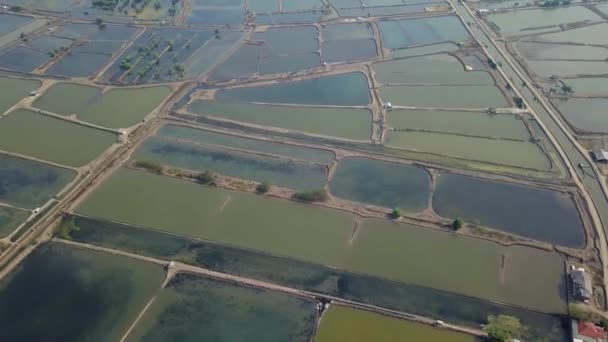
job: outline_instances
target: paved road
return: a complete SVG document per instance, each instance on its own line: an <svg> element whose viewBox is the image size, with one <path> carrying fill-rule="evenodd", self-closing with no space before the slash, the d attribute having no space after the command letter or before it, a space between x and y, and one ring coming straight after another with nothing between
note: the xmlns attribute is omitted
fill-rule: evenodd
<svg viewBox="0 0 608 342"><path fill-rule="evenodd" d="M526 101L529 108L542 122L546 128L559 144L558 148L567 158L571 163L567 166L573 177L574 182L583 186L586 190L584 196L589 197L594 207L590 209L592 217L598 227L598 233L600 237L600 253L605 266L608 259L608 251L606 237L608 233L604 223L608 221L608 200L606 196L606 186L597 168L587 153L578 143L559 116L551 107L537 90L529 87L533 84L528 75L523 72L507 53L494 41L491 35L480 21L464 3L449 0L464 21L473 23L469 28L495 62L503 64L500 68L511 82L513 87ZM606 287L606 269L604 269L604 278ZM528 86L521 86L524 82ZM583 168L578 166L583 164Z"/></svg>

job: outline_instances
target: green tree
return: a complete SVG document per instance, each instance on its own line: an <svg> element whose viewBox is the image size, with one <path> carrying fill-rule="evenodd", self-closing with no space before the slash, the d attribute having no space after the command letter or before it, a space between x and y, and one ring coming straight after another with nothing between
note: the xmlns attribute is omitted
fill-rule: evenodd
<svg viewBox="0 0 608 342"><path fill-rule="evenodd" d="M568 307L568 313L571 318L581 321L594 321L597 319L596 318L593 312L585 308L584 306L576 304L569 304Z"/></svg>
<svg viewBox="0 0 608 342"><path fill-rule="evenodd" d="M564 84L561 88L564 93L573 93L573 88L571 86Z"/></svg>
<svg viewBox="0 0 608 342"><path fill-rule="evenodd" d="M395 208L391 211L390 216L391 218L396 219L400 218L402 216L401 209L397 208Z"/></svg>
<svg viewBox="0 0 608 342"><path fill-rule="evenodd" d="M462 218L463 217L457 217L453 220L452 224L452 228L456 231L460 229L464 226L464 222Z"/></svg>
<svg viewBox="0 0 608 342"><path fill-rule="evenodd" d="M257 185L256 189L256 193L257 192L262 194L268 192L270 189L271 185L270 183L265 181Z"/></svg>
<svg viewBox="0 0 608 342"><path fill-rule="evenodd" d="M497 315L499 316L490 315L488 318L488 324L484 328L484 330L492 340L502 342L507 342L520 337L523 331L523 327L520 322L518 318L512 316L504 315Z"/></svg>
<svg viewBox="0 0 608 342"><path fill-rule="evenodd" d="M204 184L208 184L214 181L215 177L215 174L212 172L208 170L205 171L197 175L196 179L197 179L199 183Z"/></svg>
<svg viewBox="0 0 608 342"><path fill-rule="evenodd" d="M327 191L324 189L320 189L318 190L308 191L298 192L294 194L293 194L292 198L299 201L308 202L324 201L328 198Z"/></svg>

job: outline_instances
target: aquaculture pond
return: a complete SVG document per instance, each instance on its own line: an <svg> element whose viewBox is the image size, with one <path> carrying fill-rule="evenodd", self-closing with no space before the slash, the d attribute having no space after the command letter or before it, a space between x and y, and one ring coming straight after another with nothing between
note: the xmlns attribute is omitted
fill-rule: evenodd
<svg viewBox="0 0 608 342"><path fill-rule="evenodd" d="M68 83L57 83L50 88L33 104L38 108L57 114L68 116L75 115L80 120L102 126L113 128L129 127L141 122L147 115L157 107L170 92L169 87L121 88L115 88L102 92L101 88L92 87Z"/></svg>
<svg viewBox="0 0 608 342"><path fill-rule="evenodd" d="M29 22L8 33L0 34L0 47L5 46L19 39L22 35L26 35L41 28L49 23L46 19L36 19Z"/></svg>
<svg viewBox="0 0 608 342"><path fill-rule="evenodd" d="M22 99L30 94L30 92L34 91L41 86L41 82L37 80L18 79L16 78L0 77L0 88L3 92L2 96L0 99L0 116Z"/></svg>
<svg viewBox="0 0 608 342"><path fill-rule="evenodd" d="M535 9L527 9L487 15L487 19L497 27L502 35L524 34L528 34L560 29L559 24L569 24L583 22L598 22L602 20L600 16L587 8L582 6L569 6L567 7L561 7L546 9L539 8Z"/></svg>
<svg viewBox="0 0 608 342"><path fill-rule="evenodd" d="M574 248L582 248L585 244L585 234L577 209L570 195L550 190L500 182L453 174L442 174L439 178L433 200L433 206L439 215L449 218L461 216L468 222L478 222L483 225L496 228L510 233L538 240ZM461 196L466 192L474 193L476 196Z"/></svg>
<svg viewBox="0 0 608 342"><path fill-rule="evenodd" d="M10 152L22 154L41 159L73 167L81 166L91 161L117 141L117 136L112 133L83 126L26 110L17 110L0 119L0 149ZM36 135L36 139L29 138Z"/></svg>
<svg viewBox="0 0 608 342"><path fill-rule="evenodd" d="M0 339L8 341L118 341L146 303L159 288L163 280L164 272L160 266L146 263L129 258L94 251L77 249L54 243L49 243L39 247L11 274L0 283ZM42 287L40 279L44 279Z"/></svg>
<svg viewBox="0 0 608 342"><path fill-rule="evenodd" d="M122 168L83 201L76 211L85 215L138 225L206 239L232 245L322 264L410 283L552 312L564 311L563 288L563 260L559 255L521 246L505 247L488 241L460 236L406 224L396 224L386 220L362 219L346 212L246 193L234 192L206 186L194 186L192 182ZM543 295L539 296L536 291L543 287ZM548 288L546 284L556 284Z"/></svg>
<svg viewBox="0 0 608 342"><path fill-rule="evenodd" d="M389 208L400 208L406 211L419 212L427 207L430 191L430 175L425 169L414 166L362 158L348 158L340 160L329 184L329 189L333 195L346 199Z"/></svg>
<svg viewBox="0 0 608 342"><path fill-rule="evenodd" d="M473 108L508 107L510 106L500 89L496 86L490 85L452 86L428 85L400 85L392 86L380 86L379 93L383 102L390 102L394 105L411 107L432 108Z"/></svg>
<svg viewBox="0 0 608 342"><path fill-rule="evenodd" d="M322 316L314 342L331 342L340 341L359 342L376 341L380 342L401 341L455 342L473 342L478 341L472 336L426 325L375 313L338 305L332 305Z"/></svg>
<svg viewBox="0 0 608 342"><path fill-rule="evenodd" d="M377 48L372 27L370 23L350 23L346 24L341 24L327 25L322 28L321 35L323 42L321 47L323 60L328 63L350 61L358 61L372 59L377 56Z"/></svg>
<svg viewBox="0 0 608 342"><path fill-rule="evenodd" d="M604 98L570 98L568 99L554 99L553 102L558 108L560 112L570 124L578 130L583 132L600 133L608 133L608 118L605 110L608 105L608 99Z"/></svg>
<svg viewBox="0 0 608 342"><path fill-rule="evenodd" d="M302 80L298 81L247 87L232 88L218 91L215 98L217 101L228 102L236 102L283 103L314 105L353 106L367 106L372 100L366 75L359 72L349 73Z"/></svg>
<svg viewBox="0 0 608 342"><path fill-rule="evenodd" d="M267 181L273 184L298 190L315 190L323 187L327 179L327 167L323 165L301 162L293 160L232 150L200 145L191 142L175 140L159 137L152 137L137 152L133 158L139 160L144 160L191 170L202 171L209 170L223 175L261 182Z"/></svg>
<svg viewBox="0 0 608 342"><path fill-rule="evenodd" d="M437 54L431 55L392 60L381 62L374 64L373 69L375 73L375 78L381 83L395 85L462 85L466 86L481 85L494 85L495 81L489 73L484 71L465 71L465 64L457 58L447 54Z"/></svg>
<svg viewBox="0 0 608 342"><path fill-rule="evenodd" d="M371 134L372 114L368 109L325 107L313 107L309 106L303 107L293 106L261 105L250 103L229 103L214 101L197 100L189 104L187 110L191 113L223 119L231 120L263 126L269 126L318 134L358 140L368 140Z"/></svg>
<svg viewBox="0 0 608 342"><path fill-rule="evenodd" d="M491 138L482 138L452 134L436 133L417 131L388 131L386 145L413 151L425 152L431 154L507 166L545 171L551 170L552 165L550 160L541 147L531 141L499 140Z"/></svg>
<svg viewBox="0 0 608 342"><path fill-rule="evenodd" d="M397 50L391 50L388 54L388 58L398 58L418 56L422 55L456 51L459 49L458 45L451 42L445 43L438 43L429 45L425 45L417 47L396 49Z"/></svg>
<svg viewBox="0 0 608 342"><path fill-rule="evenodd" d="M522 55L525 59L544 60L575 60L583 61L590 60L603 61L608 55L608 48L604 47L557 44L525 42L516 42L516 48Z"/></svg>
<svg viewBox="0 0 608 342"><path fill-rule="evenodd" d="M604 38L607 33L608 35L608 23L599 23L592 25L579 27L553 33L548 33L540 35L536 35L533 37L534 41L549 42L561 43L565 44L572 43L578 43L586 45L596 45L600 46L606 43Z"/></svg>
<svg viewBox="0 0 608 342"><path fill-rule="evenodd" d="M608 65L604 60L582 61L550 60L530 60L526 62L531 69L539 76L545 78L549 78L554 75L565 77L586 76L608 74Z"/></svg>
<svg viewBox="0 0 608 342"><path fill-rule="evenodd" d="M251 278L300 289L323 293L387 308L421 315L473 327L486 323L487 315L506 314L518 317L527 328L523 337L527 340L536 340L542 338L548 341L563 342L566 335L559 317L514 307L504 306L494 303L431 288L396 282L287 258L169 234L163 232L79 216L66 217L62 225L61 235L83 242L169 260L179 260L220 272Z"/></svg>
<svg viewBox="0 0 608 342"><path fill-rule="evenodd" d="M157 135L161 137L190 141L217 147L229 148L257 152L261 154L289 157L293 159L298 159L316 163L329 164L334 158L333 152L305 147L291 145L263 140L249 138L233 135L173 125L166 125L159 130Z"/></svg>
<svg viewBox="0 0 608 342"><path fill-rule="evenodd" d="M192 6L190 15L186 20L186 24L195 25L218 25L237 26L241 24L245 21L245 14L243 2L242 0L213 1L201 0L193 0L191 6Z"/></svg>
<svg viewBox="0 0 608 342"><path fill-rule="evenodd" d="M146 341L151 342L178 341L227 341L295 341L308 342L313 334L317 311L315 302L287 295L282 293L236 285L196 275L183 273L177 274L157 296L152 305L125 341Z"/></svg>
<svg viewBox="0 0 608 342"><path fill-rule="evenodd" d="M490 114L483 112L445 111L426 110L394 110L388 113L388 125L397 131L412 131L431 132L464 135L474 137L512 139L525 141L530 139L530 133L526 127L522 118L515 115Z"/></svg>
<svg viewBox="0 0 608 342"><path fill-rule="evenodd" d="M3 35L12 31L23 25L24 25L32 20L31 17L15 15L0 13L0 35Z"/></svg>
<svg viewBox="0 0 608 342"><path fill-rule="evenodd" d="M413 19L391 20L382 20L378 22L384 48L393 49L397 49L443 42L452 42L457 44L471 39L471 38L465 27L457 16L440 16L438 17Z"/></svg>
<svg viewBox="0 0 608 342"><path fill-rule="evenodd" d="M0 155L0 201L24 208L32 209L42 205L65 187L76 175L74 171L29 160Z"/></svg>
<svg viewBox="0 0 608 342"><path fill-rule="evenodd" d="M598 96L608 96L608 77L592 77L586 78L581 78L565 79L561 81L571 87L575 91L577 95Z"/></svg>
<svg viewBox="0 0 608 342"><path fill-rule="evenodd" d="M255 43L241 45L234 54L211 73L210 79L214 81L224 81L236 78L244 78L249 77L256 73L263 74L268 74L290 72L295 72L321 66L321 61L318 52L319 48L318 33L316 26L304 26L269 28L265 31L253 33L249 40Z"/></svg>
<svg viewBox="0 0 608 342"><path fill-rule="evenodd" d="M30 215L29 211L18 209L12 207L4 206L0 205L0 238L5 238L22 225L27 219Z"/></svg>
<svg viewBox="0 0 608 342"><path fill-rule="evenodd" d="M44 65L48 74L73 77L86 77L91 76L102 67L123 44L135 33L136 29L132 27L107 24L102 31L97 25L70 23L48 31L43 35L25 41L0 55L0 65L5 68L25 72L30 72Z"/></svg>

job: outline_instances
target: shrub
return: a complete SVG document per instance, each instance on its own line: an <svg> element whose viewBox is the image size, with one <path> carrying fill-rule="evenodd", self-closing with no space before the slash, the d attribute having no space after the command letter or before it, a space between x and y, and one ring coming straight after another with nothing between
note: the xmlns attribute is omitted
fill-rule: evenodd
<svg viewBox="0 0 608 342"><path fill-rule="evenodd" d="M258 184L256 188L256 192L264 194L263 193L269 192L271 184L267 182L263 182L259 184Z"/></svg>
<svg viewBox="0 0 608 342"><path fill-rule="evenodd" d="M396 219L400 218L402 216L401 211L401 209L397 208L395 208L391 211L390 216L391 218Z"/></svg>
<svg viewBox="0 0 608 342"><path fill-rule="evenodd" d="M327 191L324 189L320 189L318 190L299 192L296 193L291 197L299 201L308 202L324 201L328 198Z"/></svg>
<svg viewBox="0 0 608 342"><path fill-rule="evenodd" d="M461 217L456 217L452 223L452 228L456 231L462 228L464 224L464 222L462 218Z"/></svg>
<svg viewBox="0 0 608 342"><path fill-rule="evenodd" d="M197 175L196 179L202 184L207 184L212 183L215 178L215 174L212 172L208 170L205 171Z"/></svg>
<svg viewBox="0 0 608 342"><path fill-rule="evenodd" d="M158 163L151 161L141 160L139 160L135 162L135 166L141 168L157 173L162 173L162 165Z"/></svg>

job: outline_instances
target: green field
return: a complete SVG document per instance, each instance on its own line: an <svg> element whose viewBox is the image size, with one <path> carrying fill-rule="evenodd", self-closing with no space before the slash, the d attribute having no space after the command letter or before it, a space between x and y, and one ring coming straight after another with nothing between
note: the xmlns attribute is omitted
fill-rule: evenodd
<svg viewBox="0 0 608 342"><path fill-rule="evenodd" d="M565 309L559 284L563 281L563 260L559 255L522 247L503 247L487 241L464 237L405 224L395 224L384 220L362 219L346 212L321 208L314 206L202 186L196 186L192 183L152 174L123 169L119 171L103 184L76 209L78 213L207 239L228 244L272 253L416 284L538 309L559 312ZM538 296L534 289L545 288L544 296ZM521 282L524 272L527 282Z"/></svg>
<svg viewBox="0 0 608 342"><path fill-rule="evenodd" d="M366 342L370 341L379 342L406 341L443 342L472 342L477 341L474 337L467 335L412 322L357 309L336 305L332 305L323 315L316 335L314 339L315 342L333 342L337 341L360 342Z"/></svg>
<svg viewBox="0 0 608 342"><path fill-rule="evenodd" d="M77 167L86 164L91 161L117 141L117 136L111 133L83 126L25 110L18 110L0 119L0 149L10 152L17 153L69 166Z"/></svg>
<svg viewBox="0 0 608 342"><path fill-rule="evenodd" d="M170 89L166 87L129 88L125 89L118 88L110 90L102 94L101 88L97 88L67 83L58 83L47 90L34 104L38 108L61 115L77 115L78 119L109 128L119 128L133 126L139 122L160 104L165 97L169 95Z"/></svg>

